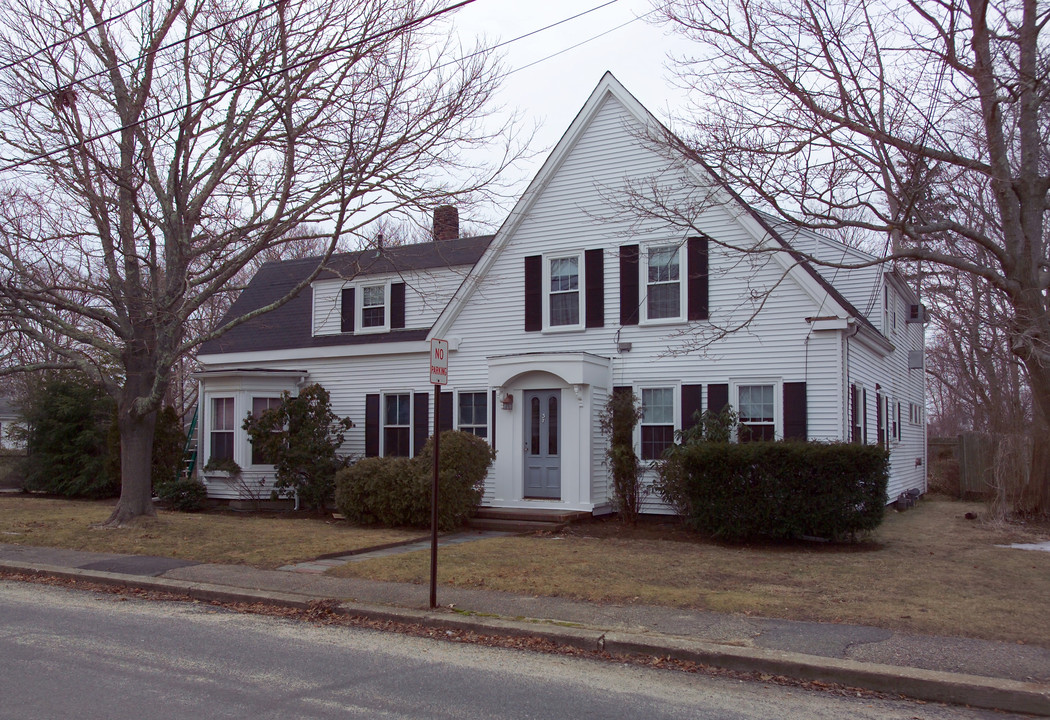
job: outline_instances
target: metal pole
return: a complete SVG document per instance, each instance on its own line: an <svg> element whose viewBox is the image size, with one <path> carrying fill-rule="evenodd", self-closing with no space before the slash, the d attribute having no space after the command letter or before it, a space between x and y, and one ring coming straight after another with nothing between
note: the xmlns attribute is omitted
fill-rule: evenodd
<svg viewBox="0 0 1050 720"><path fill-rule="evenodd" d="M434 437L433 460L431 531L430 591L429 606L432 610L437 607L436 596L437 572L438 522L438 489L440 434L440 384L434 384Z"/></svg>

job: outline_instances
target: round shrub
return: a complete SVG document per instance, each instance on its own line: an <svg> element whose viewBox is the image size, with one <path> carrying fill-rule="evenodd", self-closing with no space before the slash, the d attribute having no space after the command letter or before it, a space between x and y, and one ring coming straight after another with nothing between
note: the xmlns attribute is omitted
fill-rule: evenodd
<svg viewBox="0 0 1050 720"><path fill-rule="evenodd" d="M427 527L431 517L431 485L433 469L433 437L415 458L365 458L336 474L336 506L351 523ZM438 525L441 530L455 529L463 524L481 500L484 480L495 453L485 441L469 433L450 431L441 433L439 480Z"/></svg>
<svg viewBox="0 0 1050 720"><path fill-rule="evenodd" d="M155 486L158 497L162 500L168 502L171 509L182 512L193 512L201 510L204 506L207 496L207 491L205 487L200 481L190 478L181 478L159 483Z"/></svg>

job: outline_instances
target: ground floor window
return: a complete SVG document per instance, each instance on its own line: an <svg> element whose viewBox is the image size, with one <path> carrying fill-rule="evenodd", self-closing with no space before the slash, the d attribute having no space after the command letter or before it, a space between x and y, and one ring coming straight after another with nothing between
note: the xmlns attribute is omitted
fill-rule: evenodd
<svg viewBox="0 0 1050 720"><path fill-rule="evenodd" d="M210 442L210 460L233 460L234 454L234 423L235 419L234 398L230 397L212 398L212 408Z"/></svg>
<svg viewBox="0 0 1050 720"><path fill-rule="evenodd" d="M411 436L411 396L407 393L402 394L389 394L384 396L383 431L383 455L388 456L410 457L412 453Z"/></svg>
<svg viewBox="0 0 1050 720"><path fill-rule="evenodd" d="M642 388L641 395L643 415L641 421L641 459L646 460L655 460L663 457L664 451L674 443L674 388Z"/></svg>
<svg viewBox="0 0 1050 720"><path fill-rule="evenodd" d="M458 396L457 427L460 431L468 432L483 438L487 438L487 417L488 407L487 402L488 392L460 392Z"/></svg>
<svg viewBox="0 0 1050 720"><path fill-rule="evenodd" d="M751 384L739 386L738 419L741 427L740 441L775 440L775 384Z"/></svg>

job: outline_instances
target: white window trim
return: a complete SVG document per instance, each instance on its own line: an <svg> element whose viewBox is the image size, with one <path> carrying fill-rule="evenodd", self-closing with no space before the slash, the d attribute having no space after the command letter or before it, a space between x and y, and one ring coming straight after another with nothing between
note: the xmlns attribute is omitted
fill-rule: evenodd
<svg viewBox="0 0 1050 720"><path fill-rule="evenodd" d="M774 440L782 440L784 436L783 429L783 378L757 377L758 378L742 378L730 380L730 404L738 415L738 423L742 425L743 421L739 419L740 404L739 397L740 386L763 385L773 385L774 419ZM737 434L733 433L732 442L738 442Z"/></svg>
<svg viewBox="0 0 1050 720"><path fill-rule="evenodd" d="M662 381L651 381L634 385L632 391L637 398L640 406L642 406L643 390L671 389L672 393L672 423L675 436L681 431L681 383L677 383ZM642 434L643 418L639 418L634 430L633 444L638 457L642 459Z"/></svg>
<svg viewBox="0 0 1050 720"><path fill-rule="evenodd" d="M210 394L207 398L206 434L207 452L208 457L205 464L211 461L213 444L212 437L215 432L230 433L234 436L231 448L231 460L236 462L238 455L237 451L239 442L237 423L237 392ZM215 400L230 400L233 404L233 427L228 430L216 428L215 405Z"/></svg>
<svg viewBox="0 0 1050 720"><path fill-rule="evenodd" d="M639 265L639 321L641 325L663 325L681 323L686 320L687 290L685 280L688 276L687 254L684 250L686 245L684 241L656 242L645 245L642 250ZM648 278L649 258L652 250L674 247L678 255L679 269L679 314L673 317L649 319L648 314L648 296L649 282Z"/></svg>
<svg viewBox="0 0 1050 720"><path fill-rule="evenodd" d="M492 440L491 433L491 424L492 406L491 389L472 389L467 388L455 390L453 407L454 419L453 426L455 430L461 430L459 410L460 395L481 393L485 398L486 405L484 426L486 430L486 435L484 439L491 444ZM480 425L469 425L468 427L480 427Z"/></svg>
<svg viewBox="0 0 1050 720"><path fill-rule="evenodd" d="M355 289L354 295L355 309L355 329L353 334L369 334L390 332L391 318L391 289L392 281L388 279L384 281L360 282L353 285ZM364 305L364 291L366 287L377 287L381 285L384 289L384 325L365 328L363 321Z"/></svg>
<svg viewBox="0 0 1050 720"><path fill-rule="evenodd" d="M868 426L866 393L866 389L862 382L855 382L853 385L855 389L857 406L857 416L859 420L860 434L858 441L861 444L870 444L867 439L868 437Z"/></svg>
<svg viewBox="0 0 1050 720"><path fill-rule="evenodd" d="M542 255L542 315L543 331L550 333L571 332L585 329L585 293L586 285L584 253L580 251L575 252L551 253ZM551 265L554 260L575 258L577 262L578 274L578 286L577 290L579 310L578 323L570 325L564 325L552 326L550 320L550 295Z"/></svg>
<svg viewBox="0 0 1050 720"><path fill-rule="evenodd" d="M408 443L409 455L399 457L413 457L415 444L414 432L415 422L414 392L408 388L403 390L396 390L384 391L380 393L379 424L379 453L380 457L386 457L386 427L386 400L387 396L407 395L409 412L408 423ZM399 424L390 427L405 427Z"/></svg>

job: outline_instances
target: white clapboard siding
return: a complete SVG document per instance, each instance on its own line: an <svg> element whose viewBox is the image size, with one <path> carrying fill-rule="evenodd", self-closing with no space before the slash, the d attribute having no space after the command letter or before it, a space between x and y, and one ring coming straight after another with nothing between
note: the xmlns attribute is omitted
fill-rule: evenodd
<svg viewBox="0 0 1050 720"><path fill-rule="evenodd" d="M405 304L406 328L429 328L447 304L471 268L464 266L378 274L362 276L346 280L339 278L318 280L313 283L313 326L315 335L336 335L341 333L341 291L348 287L386 282L402 282L406 284Z"/></svg>

